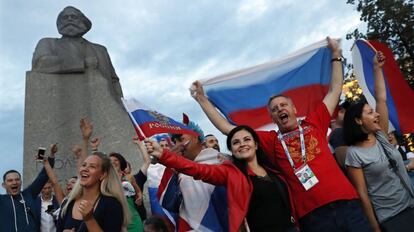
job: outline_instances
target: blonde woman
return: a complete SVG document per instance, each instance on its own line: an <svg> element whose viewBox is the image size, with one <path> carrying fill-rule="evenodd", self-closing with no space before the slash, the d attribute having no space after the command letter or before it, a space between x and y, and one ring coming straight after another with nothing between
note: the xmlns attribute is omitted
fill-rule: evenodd
<svg viewBox="0 0 414 232"><path fill-rule="evenodd" d="M83 161L78 174L79 178L73 189L69 195L67 200L62 204L62 209L58 219L57 227L57 231L111 231L118 232L129 223L129 212L127 203L122 190L118 176L111 163L111 160L105 155L99 152L95 152Z"/></svg>

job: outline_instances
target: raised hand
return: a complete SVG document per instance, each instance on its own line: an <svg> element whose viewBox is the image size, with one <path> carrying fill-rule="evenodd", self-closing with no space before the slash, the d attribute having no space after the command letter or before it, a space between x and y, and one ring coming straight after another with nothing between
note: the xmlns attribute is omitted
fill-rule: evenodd
<svg viewBox="0 0 414 232"><path fill-rule="evenodd" d="M385 63L386 58L382 52L381 51L377 51L377 52L373 59L374 68L382 68Z"/></svg>
<svg viewBox="0 0 414 232"><path fill-rule="evenodd" d="M193 98L197 101L199 101L202 99L200 98L206 97L202 85L199 81L194 81L190 89L190 93Z"/></svg>
<svg viewBox="0 0 414 232"><path fill-rule="evenodd" d="M72 151L74 155L76 158L77 159L79 159L81 155L82 149L79 145L75 145L72 149Z"/></svg>
<svg viewBox="0 0 414 232"><path fill-rule="evenodd" d="M138 145L142 142L140 141L138 136L136 136L132 138L133 143L137 145Z"/></svg>
<svg viewBox="0 0 414 232"><path fill-rule="evenodd" d="M91 137L93 130L93 126L90 121L86 118L82 118L80 121L80 128L82 135L83 139L87 140Z"/></svg>
<svg viewBox="0 0 414 232"><path fill-rule="evenodd" d="M58 147L56 142L54 145L53 143L50 147L51 158L52 157L54 157L58 150Z"/></svg>
<svg viewBox="0 0 414 232"><path fill-rule="evenodd" d="M98 149L99 144L100 146L101 139L98 137L96 137L92 139L90 143L91 145L92 151L97 151Z"/></svg>
<svg viewBox="0 0 414 232"><path fill-rule="evenodd" d="M147 139L145 139L144 142L145 142L145 146L147 150L148 154L149 154L158 158L160 158L162 155L163 150L159 144L158 143L158 142Z"/></svg>
<svg viewBox="0 0 414 232"><path fill-rule="evenodd" d="M327 39L328 44L328 48L330 48L332 52L333 56L337 57L341 56L341 49L339 40L337 40L333 39L328 36Z"/></svg>

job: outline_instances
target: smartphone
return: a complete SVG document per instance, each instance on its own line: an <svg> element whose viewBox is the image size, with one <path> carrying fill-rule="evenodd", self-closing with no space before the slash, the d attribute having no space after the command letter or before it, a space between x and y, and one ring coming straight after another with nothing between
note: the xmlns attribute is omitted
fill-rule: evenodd
<svg viewBox="0 0 414 232"><path fill-rule="evenodd" d="M45 155L46 150L47 149L43 147L39 147L38 150L37 156L37 160L43 160Z"/></svg>
<svg viewBox="0 0 414 232"><path fill-rule="evenodd" d="M53 214L55 210L53 206L54 205L48 205L46 210L44 211L49 214Z"/></svg>

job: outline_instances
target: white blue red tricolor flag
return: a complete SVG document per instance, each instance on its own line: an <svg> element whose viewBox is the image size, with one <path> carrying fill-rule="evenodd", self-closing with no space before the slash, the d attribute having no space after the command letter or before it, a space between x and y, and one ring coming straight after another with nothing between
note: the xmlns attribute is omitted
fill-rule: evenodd
<svg viewBox="0 0 414 232"><path fill-rule="evenodd" d="M374 92L373 58L377 50L378 51L382 51L386 58L386 61L383 67L383 71L387 92L387 103L390 121L395 129L401 133L410 133L414 132L414 124L412 119L414 114L414 108L412 105L412 99L414 99L414 92L403 78L397 63L391 50L384 44L377 41L373 41L357 40L352 48L352 55L355 74L366 98L368 102L371 106L375 107Z"/></svg>
<svg viewBox="0 0 414 232"><path fill-rule="evenodd" d="M283 94L291 97L298 111L298 116L305 116L309 112L313 111L317 102L322 101L327 92L331 77L331 51L327 47L327 41L324 39L299 50L280 59L218 76L211 78L200 80L210 101L231 121L236 124L240 124L249 125L255 128L261 127L271 123L271 119L267 110L267 101L272 95L279 94Z"/></svg>
<svg viewBox="0 0 414 232"><path fill-rule="evenodd" d="M198 137L198 134L183 124L176 121L156 111L152 110L145 106L140 102L135 99L131 99L127 100L126 99L122 99L125 108L128 113L136 131L140 139L149 137L153 135L162 133L183 134L191 134Z"/></svg>

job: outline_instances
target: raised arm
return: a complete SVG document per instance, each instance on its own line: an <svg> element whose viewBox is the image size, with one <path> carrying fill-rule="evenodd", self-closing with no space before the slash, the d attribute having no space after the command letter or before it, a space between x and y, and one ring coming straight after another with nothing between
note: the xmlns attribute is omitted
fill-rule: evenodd
<svg viewBox="0 0 414 232"><path fill-rule="evenodd" d="M342 55L339 42L327 36L328 46L331 50L332 56L332 75L329 87L328 93L324 97L323 101L329 112L331 116L336 108L338 104L341 92L342 92L343 76L343 64L341 60Z"/></svg>
<svg viewBox="0 0 414 232"><path fill-rule="evenodd" d="M216 128L224 134L227 135L235 126L228 122L226 118L223 117L209 100L205 94L202 85L199 81L197 81L192 84L192 86L190 90L192 96L198 103L209 119L213 124Z"/></svg>
<svg viewBox="0 0 414 232"><path fill-rule="evenodd" d="M237 174L240 174L240 178L244 178L242 172L235 170L237 169L234 165L219 164L215 165L207 164L202 164L186 159L183 157L164 149L164 151L156 141L145 140L145 145L147 149L148 153L158 158L160 163L181 173L191 176L195 179L200 180L215 185L224 185L227 183L227 179L229 172L237 172Z"/></svg>
<svg viewBox="0 0 414 232"><path fill-rule="evenodd" d="M354 186L359 195L363 210L368 219L368 220L372 227L375 232L381 232L379 224L376 219L373 207L372 206L368 193L367 189L363 172L361 168L349 167L347 167L347 172L350 180Z"/></svg>
<svg viewBox="0 0 414 232"><path fill-rule="evenodd" d="M93 127L90 121L86 118L82 118L80 121L80 128L82 135L82 147L80 155L78 158L78 169L82 163L86 158L88 156L88 152L89 140L91 136L93 131Z"/></svg>
<svg viewBox="0 0 414 232"><path fill-rule="evenodd" d="M47 174L46 171L45 167L44 166L38 175L34 180L25 190L26 192L26 190L34 197L36 197L41 191L43 187L49 179ZM52 168L54 165L54 154L52 154L48 157L44 156L43 160L41 160L41 161L43 165L45 164L45 160L48 159L48 165L49 163Z"/></svg>
<svg viewBox="0 0 414 232"><path fill-rule="evenodd" d="M385 62L385 57L382 52L378 51L374 57L373 60L373 68L375 80L374 81L374 95L376 102L376 110L380 115L380 123L379 121L382 131L386 134L388 134L389 117L387 103L387 96L385 83L383 75L382 68Z"/></svg>
<svg viewBox="0 0 414 232"><path fill-rule="evenodd" d="M44 161L44 166L47 174L52 185L54 190L55 196L59 204L62 202L65 196L61 187L59 183L56 175L47 158ZM57 143L51 145L51 156L55 156L58 150Z"/></svg>
<svg viewBox="0 0 414 232"><path fill-rule="evenodd" d="M148 154L146 149L145 146L142 141L140 141L138 137L134 137L133 139L132 137L133 143L137 145L137 148L143 159L143 162L140 168L141 172L145 175L147 175L147 171L150 164L151 164L151 160L149 154Z"/></svg>

